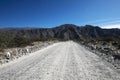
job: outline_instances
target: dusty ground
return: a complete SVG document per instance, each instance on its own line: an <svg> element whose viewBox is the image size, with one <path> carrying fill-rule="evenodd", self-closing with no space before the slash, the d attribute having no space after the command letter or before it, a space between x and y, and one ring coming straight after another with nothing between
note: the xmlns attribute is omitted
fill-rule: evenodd
<svg viewBox="0 0 120 80"><path fill-rule="evenodd" d="M87 50L81 46L76 43L72 41L67 41L69 42L62 42L56 43L45 48L27 56L22 57L14 61L7 64L2 65L0 68L0 80L120 80L120 75L109 63L105 62L98 57L98 56L91 52Z"/></svg>
<svg viewBox="0 0 120 80"><path fill-rule="evenodd" d="M4 51L2 52L0 52L0 67L2 63L3 64L4 64L17 59L20 57L27 55L28 55L37 51L48 46L49 45L54 44L52 43L56 43L59 41L55 40L53 41L48 41L40 42L42 41L36 42L34 42L30 45L23 47L12 48L4 49ZM6 53L9 52L10 54L10 58L8 59L7 60ZM27 51L28 48L28 53ZM31 48L32 48L32 49L31 50ZM25 50L26 50L26 51L25 52Z"/></svg>

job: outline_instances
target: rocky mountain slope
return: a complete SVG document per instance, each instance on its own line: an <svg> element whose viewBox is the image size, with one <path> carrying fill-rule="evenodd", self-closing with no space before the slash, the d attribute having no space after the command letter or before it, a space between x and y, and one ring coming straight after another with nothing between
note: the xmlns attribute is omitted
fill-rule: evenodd
<svg viewBox="0 0 120 80"><path fill-rule="evenodd" d="M119 38L120 36L120 29L103 29L99 27L95 26L88 25L84 26L78 26L71 24L63 24L65 25L61 25L53 28L10 28L0 29L0 31L4 31L11 32L15 34L23 36L27 36L32 39L49 39L54 38L67 40L72 39L90 39L94 38L109 37L115 37Z"/></svg>

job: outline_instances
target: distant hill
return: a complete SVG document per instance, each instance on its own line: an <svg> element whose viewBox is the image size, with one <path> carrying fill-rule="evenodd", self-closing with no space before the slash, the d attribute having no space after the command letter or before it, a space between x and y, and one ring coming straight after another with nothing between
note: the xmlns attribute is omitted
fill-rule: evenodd
<svg viewBox="0 0 120 80"><path fill-rule="evenodd" d="M63 24L65 25L61 25L53 28L6 28L0 29L0 31L5 31L6 33L6 31L10 33L12 33L16 35L22 36L26 36L33 40L48 39L56 38L57 39L67 40L72 39L70 40L75 39L90 39L94 38L109 37L115 37L120 38L120 29L103 29L99 27L95 26L88 25L84 26L78 26L71 24Z"/></svg>

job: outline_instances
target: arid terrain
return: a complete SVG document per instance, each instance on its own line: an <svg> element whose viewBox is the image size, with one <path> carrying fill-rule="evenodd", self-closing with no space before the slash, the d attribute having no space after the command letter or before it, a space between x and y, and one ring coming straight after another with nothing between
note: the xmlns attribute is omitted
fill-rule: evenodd
<svg viewBox="0 0 120 80"><path fill-rule="evenodd" d="M10 62L1 66L0 67L0 80L120 80L120 74L114 69L112 65L105 61L104 61L99 57L93 53L85 49L85 48L78 44L72 41L68 41L64 42L61 42L53 44L41 50L35 52L27 56L24 56L12 62Z"/></svg>

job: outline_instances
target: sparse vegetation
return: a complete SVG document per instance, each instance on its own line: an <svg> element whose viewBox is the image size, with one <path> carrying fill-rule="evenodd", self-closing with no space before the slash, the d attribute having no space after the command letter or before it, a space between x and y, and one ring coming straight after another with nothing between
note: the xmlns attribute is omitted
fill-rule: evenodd
<svg viewBox="0 0 120 80"><path fill-rule="evenodd" d="M26 35L23 35L12 33L5 31L1 31L0 34L0 52L4 52L2 51L7 48L20 47L24 47L28 45L32 45L33 42L40 41L44 42L45 41L54 41L59 39L53 38L49 38L47 39L39 37L40 38L36 37L32 38L32 39Z"/></svg>
<svg viewBox="0 0 120 80"><path fill-rule="evenodd" d="M24 36L15 35L15 34L8 32L0 32L0 51L3 51L3 49L8 48L14 47L18 47L25 46L31 43L31 41L28 37Z"/></svg>
<svg viewBox="0 0 120 80"><path fill-rule="evenodd" d="M105 38L98 38L100 39L97 38L84 40L80 41L82 45L83 44L84 45L93 52L102 58L111 63L117 68L120 69L120 49L119 51L120 47L120 39L119 38L115 38L111 37L112 38L108 37L110 38L106 37L103 37Z"/></svg>

